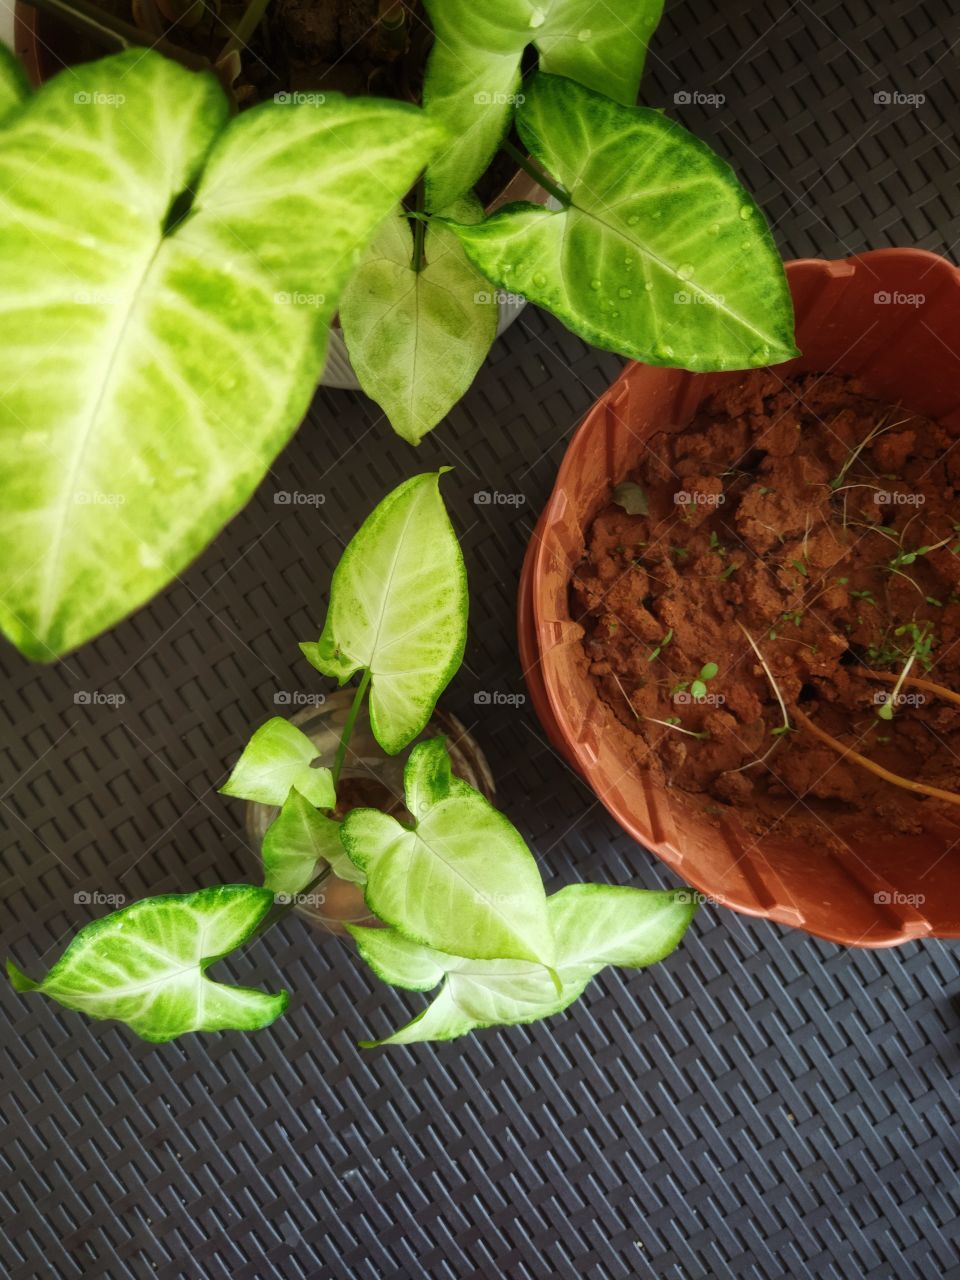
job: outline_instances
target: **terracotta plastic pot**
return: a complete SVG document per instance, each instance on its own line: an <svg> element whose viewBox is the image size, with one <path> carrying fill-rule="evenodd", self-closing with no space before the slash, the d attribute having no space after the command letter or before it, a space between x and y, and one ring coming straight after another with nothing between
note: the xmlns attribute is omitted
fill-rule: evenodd
<svg viewBox="0 0 960 1280"><path fill-rule="evenodd" d="M873 823L819 843L774 833L759 837L748 832L732 810L713 820L695 809L680 792L661 786L618 753L612 717L587 674L579 625L570 618L570 574L584 552L584 531L634 464L647 436L687 425L705 397L743 374L698 374L631 364L592 408L565 453L552 494L529 546L520 585L518 639L531 698L549 739L580 774L620 825L670 866L682 880L729 908L778 921L843 944L880 947L926 936L960 937L960 837L955 820L945 819L935 832L912 836L887 835ZM802 260L787 264L802 357L777 368L779 373L838 371L861 377L868 394L929 416L960 436L960 270L944 259L926 251L888 248L840 261Z"/></svg>

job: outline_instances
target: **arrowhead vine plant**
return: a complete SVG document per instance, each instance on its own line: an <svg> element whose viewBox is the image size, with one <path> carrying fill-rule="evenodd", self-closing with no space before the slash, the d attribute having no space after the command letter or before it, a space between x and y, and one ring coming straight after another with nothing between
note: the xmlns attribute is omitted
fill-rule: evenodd
<svg viewBox="0 0 960 1280"><path fill-rule="evenodd" d="M423 107L395 100L284 92L232 116L254 93L244 78L242 50L270 15L265 0L252 0L233 31L213 10L161 4L172 25L141 31L107 11L56 0L56 12L123 53L72 67L31 95L19 67L0 50L0 423L6 445L0 465L0 627L27 656L48 661L96 636L171 582L249 498L308 408L336 313L359 381L406 440L417 444L468 389L497 332L498 298L505 291L546 307L585 340L637 360L698 370L728 370L784 361L795 354L791 304L781 263L762 213L723 160L657 108L635 106L648 43L660 17L661 0L423 0L437 39L412 82L423 84ZM501 153L538 180L550 203L517 202L486 214L473 188ZM403 58L425 27L413 1L380 6L373 41ZM158 18L153 3L132 5L133 22Z"/></svg>
<svg viewBox="0 0 960 1280"><path fill-rule="evenodd" d="M697 908L692 891L651 891L601 884L573 884L547 896L535 858L515 826L473 787L454 775L444 738L421 739L410 751L404 769L404 821L375 808L355 808L337 818L337 793L354 726L366 701L373 734L386 754L398 754L422 734L464 653L468 601L464 561L439 491L442 472L418 475L387 495L354 536L334 573L326 622L319 637L300 646L319 673L356 687L335 758L321 762L311 738L281 716L270 719L253 734L221 791L278 809L262 843L263 885L233 884L144 899L83 927L42 980L35 982L9 961L7 970L18 992L37 992L93 1018L121 1020L146 1041L164 1042L191 1031L252 1030L271 1024L287 1007L288 996L214 981L207 969L260 935L298 900L335 875L360 885L377 927L350 927L361 957L386 984L419 992L439 990L425 1009L395 1033L365 1045L451 1039L479 1027L529 1022L562 1011L609 964L633 969L657 962L676 947Z"/></svg>

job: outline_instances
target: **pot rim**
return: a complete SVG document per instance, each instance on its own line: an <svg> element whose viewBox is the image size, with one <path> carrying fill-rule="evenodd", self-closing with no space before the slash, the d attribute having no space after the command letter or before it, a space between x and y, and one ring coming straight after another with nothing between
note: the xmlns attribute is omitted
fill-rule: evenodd
<svg viewBox="0 0 960 1280"><path fill-rule="evenodd" d="M543 531L561 517L567 506L566 488L570 476L578 471L584 440L595 432L595 415L624 392L630 372L637 362L631 362L590 408L565 450L551 493L531 536L521 572L518 600L518 637L523 671L534 707L552 742L622 829L705 897L745 915L773 920L835 943L873 949L895 946L924 937L956 937L960 934L938 930L917 911L910 920L902 919L899 932L892 928L879 936L855 940L839 923L835 930L821 921L812 926L792 907L779 901L767 905L742 899L736 892L718 891L692 871L681 847L668 838L658 839L630 812L620 809L610 795L601 761L580 742L569 718L568 696L558 687L556 672L543 656L556 642L556 623L544 617L538 584L543 581L553 550ZM893 261L927 265L927 270L951 275L960 283L960 268L941 255L926 249L888 247L839 259L801 258L784 263L788 276L811 269L832 280L852 275L858 265ZM793 361L777 367L788 371Z"/></svg>

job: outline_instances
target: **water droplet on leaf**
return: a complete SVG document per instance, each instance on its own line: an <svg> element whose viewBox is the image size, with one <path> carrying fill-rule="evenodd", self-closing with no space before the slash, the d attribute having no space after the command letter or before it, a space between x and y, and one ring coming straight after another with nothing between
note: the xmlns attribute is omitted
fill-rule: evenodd
<svg viewBox="0 0 960 1280"><path fill-rule="evenodd" d="M688 263L681 263L677 269L677 275L684 280L688 280L692 277L694 270L693 264Z"/></svg>
<svg viewBox="0 0 960 1280"><path fill-rule="evenodd" d="M598 291L601 287L602 282L597 278L593 278L590 282L590 286L591 290Z"/></svg>
<svg viewBox="0 0 960 1280"><path fill-rule="evenodd" d="M533 282L536 286L541 287L546 284L546 276L541 272L535 272L532 278Z"/></svg>
<svg viewBox="0 0 960 1280"><path fill-rule="evenodd" d="M752 211L751 206L745 205L739 209L739 215L742 220L747 220L751 217Z"/></svg>
<svg viewBox="0 0 960 1280"><path fill-rule="evenodd" d="M618 289L618 296L623 299L626 299L632 297L632 289L625 286L623 286Z"/></svg>

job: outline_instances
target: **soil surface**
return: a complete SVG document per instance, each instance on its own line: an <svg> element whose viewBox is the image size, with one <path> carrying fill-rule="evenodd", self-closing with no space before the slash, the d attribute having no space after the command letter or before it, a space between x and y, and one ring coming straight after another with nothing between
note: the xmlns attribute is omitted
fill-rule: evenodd
<svg viewBox="0 0 960 1280"><path fill-rule="evenodd" d="M879 818L885 832L922 832L928 820L960 809L901 789L834 750L799 724L794 707L839 742L895 774L952 791L960 790L960 706L908 682L894 695L893 680L913 656L909 674L960 692L960 450L942 426L899 407L868 400L851 378L809 374L786 383L769 371L757 371L708 399L688 428L653 436L617 498L639 514L612 503L599 513L587 534L585 556L572 581L572 614L586 627L584 646L598 691L622 726L633 758L667 784L699 796L707 813L734 804L749 827L775 812L789 831L809 828L811 813ZM772 680L785 701L791 729L778 733L785 722ZM742 628L746 628L770 670L768 676Z"/></svg>

